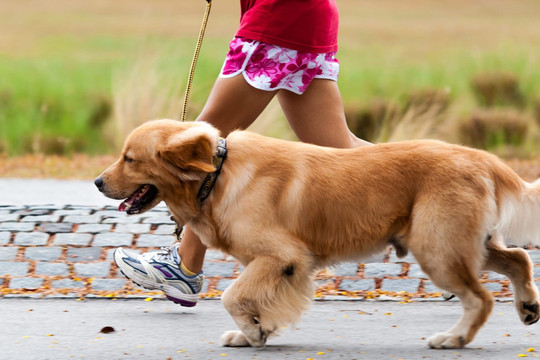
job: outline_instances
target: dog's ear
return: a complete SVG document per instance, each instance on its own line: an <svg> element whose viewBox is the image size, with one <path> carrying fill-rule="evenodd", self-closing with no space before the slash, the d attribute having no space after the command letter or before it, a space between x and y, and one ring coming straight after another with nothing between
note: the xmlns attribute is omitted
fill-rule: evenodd
<svg viewBox="0 0 540 360"><path fill-rule="evenodd" d="M194 173L208 173L217 171L213 164L213 159L214 147L212 142L208 135L203 133L191 134L194 136L187 136L181 133L170 137L157 154L165 161L176 169L181 171L184 178L193 178Z"/></svg>

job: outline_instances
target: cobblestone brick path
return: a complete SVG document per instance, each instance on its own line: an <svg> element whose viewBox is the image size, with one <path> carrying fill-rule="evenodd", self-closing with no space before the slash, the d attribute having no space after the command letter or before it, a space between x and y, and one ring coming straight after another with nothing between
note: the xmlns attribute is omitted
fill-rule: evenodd
<svg viewBox="0 0 540 360"><path fill-rule="evenodd" d="M144 252L170 245L176 240L172 236L174 225L166 208L158 207L144 214L131 216L118 212L115 207L73 206L0 206L0 297L100 297L127 298L132 297L155 298L163 297L161 292L149 292L131 283L117 269L112 258L113 249L120 246L129 247ZM427 298L438 299L439 291L427 278L411 255L399 260L390 249L385 253L366 259L361 263L344 263L334 268L321 271L316 277L316 297L328 299L370 298L403 300ZM217 251L208 250L204 265L205 281L201 297L218 297L242 270L242 266L233 259ZM480 274L483 283L497 297L502 299L511 298L511 285L505 277L491 272ZM535 265L535 280L540 286L540 249L529 249L529 253Z"/></svg>

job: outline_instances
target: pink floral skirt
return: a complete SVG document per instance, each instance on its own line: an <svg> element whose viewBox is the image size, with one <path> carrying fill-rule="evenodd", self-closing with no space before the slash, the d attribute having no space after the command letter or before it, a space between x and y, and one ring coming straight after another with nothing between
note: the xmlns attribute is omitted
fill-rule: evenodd
<svg viewBox="0 0 540 360"><path fill-rule="evenodd" d="M285 89L301 95L315 77L337 81L339 73L339 62L335 57L335 53L306 53L239 37L235 37L229 44L230 48L219 77L228 78L242 74L248 83L258 89L270 91L281 89Z"/></svg>

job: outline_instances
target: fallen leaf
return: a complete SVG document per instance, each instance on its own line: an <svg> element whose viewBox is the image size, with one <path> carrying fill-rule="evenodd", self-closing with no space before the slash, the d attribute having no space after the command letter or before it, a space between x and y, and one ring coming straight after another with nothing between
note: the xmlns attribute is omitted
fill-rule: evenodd
<svg viewBox="0 0 540 360"><path fill-rule="evenodd" d="M115 330L113 327L109 326L106 326L102 328L100 332L104 334L112 333L116 331Z"/></svg>

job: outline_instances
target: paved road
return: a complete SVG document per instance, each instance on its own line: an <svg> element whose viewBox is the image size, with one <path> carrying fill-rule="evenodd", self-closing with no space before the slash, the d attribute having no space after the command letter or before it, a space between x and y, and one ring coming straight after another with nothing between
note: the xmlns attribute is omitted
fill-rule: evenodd
<svg viewBox="0 0 540 360"><path fill-rule="evenodd" d="M108 205L118 205L120 201L109 199L102 195L96 188L91 181L73 180L36 179L0 178L0 205L50 205L72 205L70 204L99 206Z"/></svg>
<svg viewBox="0 0 540 360"><path fill-rule="evenodd" d="M141 300L89 300L83 301L59 300L0 299L0 320L2 327L0 338L0 359L129 359L133 358L158 359L276 359L476 359L517 359L520 353L532 358L540 357L540 326L525 327L519 321L511 303L497 303L489 322L465 350L432 350L427 348L425 338L436 332L449 328L462 313L458 302L432 302L401 304L393 302L352 302L338 301L316 302L293 331L287 328L280 337L270 339L265 349L219 347L219 336L226 330L235 329L234 323L218 300L204 300L195 308L181 308L167 301L145 302ZM108 334L99 333L107 325L116 331ZM535 353L526 351L535 347Z"/></svg>

